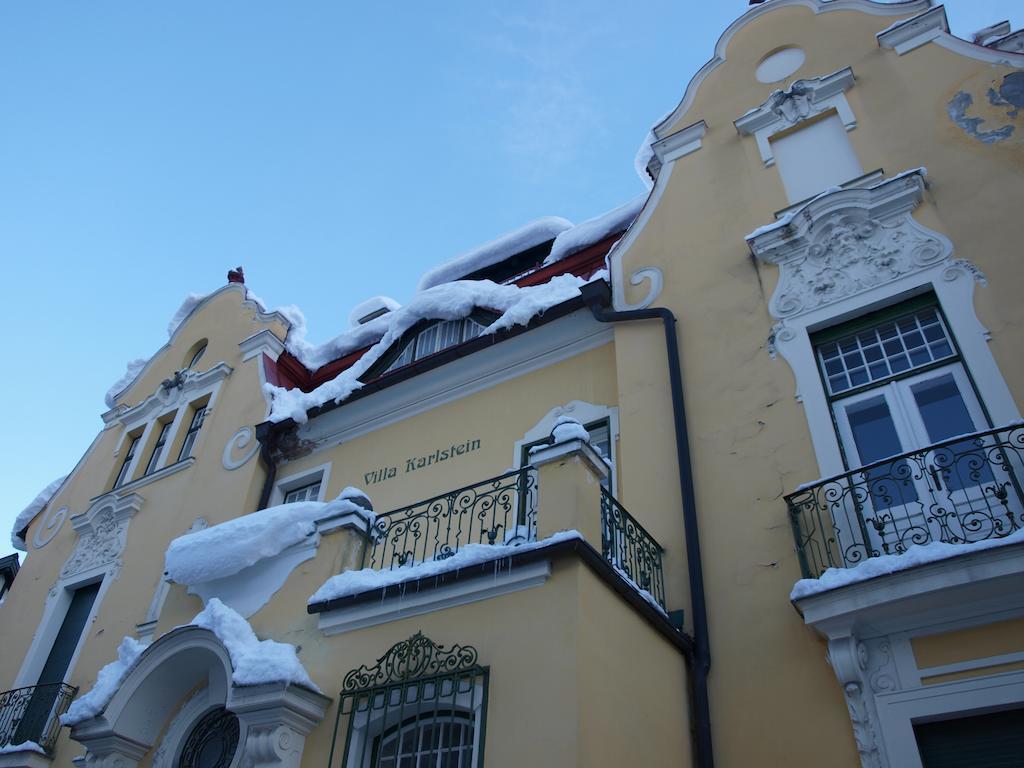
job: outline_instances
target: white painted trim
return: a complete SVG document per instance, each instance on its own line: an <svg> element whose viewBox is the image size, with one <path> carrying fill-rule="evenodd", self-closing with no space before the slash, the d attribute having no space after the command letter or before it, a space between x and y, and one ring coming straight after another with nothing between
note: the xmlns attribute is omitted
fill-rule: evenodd
<svg viewBox="0 0 1024 768"><path fill-rule="evenodd" d="M255 438L255 430L249 426L244 426L228 439L221 456L221 462L224 469L231 471L238 469L243 466L259 452L260 447L259 443ZM234 449L245 449L249 445L249 449L239 458L233 458Z"/></svg>
<svg viewBox="0 0 1024 768"><path fill-rule="evenodd" d="M172 475L189 468L195 463L195 457L191 456L185 459L163 467L149 474L132 481L124 484L115 489L116 492L133 491L165 477ZM168 441L166 448L170 445L170 437Z"/></svg>
<svg viewBox="0 0 1024 768"><path fill-rule="evenodd" d="M320 485L318 496L314 501L322 502L326 499L327 487L330 477L332 462L327 462L317 466L304 469L279 478L275 483L268 506L276 506L282 504L287 493L292 490L319 481Z"/></svg>
<svg viewBox="0 0 1024 768"><path fill-rule="evenodd" d="M654 143L652 148L659 162L663 165L678 159L694 152L701 148L703 138L706 133L707 127L706 122L702 120Z"/></svg>
<svg viewBox="0 0 1024 768"><path fill-rule="evenodd" d="M545 439L550 436L556 420L563 415L570 416L584 425L590 423L607 419L609 424L610 451L612 455L608 457L612 467L612 494L617 496L618 473L614 471L620 436L619 413L618 407L595 404L583 401L573 400L566 404L552 408L533 426L525 432L523 438L515 442L511 467L517 469L521 467L522 449L524 445Z"/></svg>
<svg viewBox="0 0 1024 768"><path fill-rule="evenodd" d="M148 425L178 408L198 400L207 395L211 395L211 408L213 397L219 386L234 370L225 363L221 362L202 373L194 373L190 371L184 371L185 379L181 386L165 392L160 384L155 392L138 405L120 414L117 419L127 432L133 431L144 424Z"/></svg>
<svg viewBox="0 0 1024 768"><path fill-rule="evenodd" d="M944 7L939 4L876 35L880 47L894 50L896 54L901 56L931 42L959 55L991 64L997 64L1024 69L1024 53L997 48L998 40L982 45L957 37L950 33Z"/></svg>
<svg viewBox="0 0 1024 768"><path fill-rule="evenodd" d="M934 39L943 32L949 33L949 29L944 6L938 5L918 15L892 26L875 35L880 47L894 49L898 55L902 55Z"/></svg>
<svg viewBox="0 0 1024 768"><path fill-rule="evenodd" d="M854 85L855 79L851 68L847 67L830 74L816 78L803 78L796 80L784 90L776 90L761 104L734 121L735 128L741 136L754 135L764 167L770 167L775 164L774 152L771 143L771 137L783 131L799 126L804 122L833 111L837 113L847 132L856 128L856 118L843 93Z"/></svg>
<svg viewBox="0 0 1024 768"><path fill-rule="evenodd" d="M262 354L269 356L272 360L276 361L285 348L284 342L268 329L263 329L241 341L238 345L242 352L242 362L247 361Z"/></svg>
<svg viewBox="0 0 1024 768"><path fill-rule="evenodd" d="M329 636L471 603L542 585L550 578L551 568L549 560L514 567L507 571L497 571L500 566L497 562L493 573L418 592L409 592L387 598L325 611L318 614L318 626L323 633Z"/></svg>
<svg viewBox="0 0 1024 768"><path fill-rule="evenodd" d="M1024 661L1024 652L1013 652L979 659L975 659L926 668L919 668L919 674L921 678L927 678L958 673L1016 663Z"/></svg>
<svg viewBox="0 0 1024 768"><path fill-rule="evenodd" d="M0 768L50 768L52 762L50 758L37 752L30 750L24 750L26 751L12 752L0 755Z"/></svg>
<svg viewBox="0 0 1024 768"><path fill-rule="evenodd" d="M659 171L647 201L637 217L620 239L612 247L606 257L612 294L612 305L616 311L626 311L648 307L659 297L663 288L664 280L662 271L656 267L643 267L636 270L630 275L629 283L634 286L639 286L645 282L649 283L648 293L637 304L626 301L624 284L625 278L623 261L630 248L640 235L651 218L668 186L676 161L670 159Z"/></svg>
<svg viewBox="0 0 1024 768"><path fill-rule="evenodd" d="M979 713L1024 703L1024 670L926 686L911 690L876 696L875 701L881 734L891 766L895 768L921 768L921 762L913 729L913 721L942 719Z"/></svg>
<svg viewBox="0 0 1024 768"><path fill-rule="evenodd" d="M298 439L314 442L317 451L326 449L387 426L549 366L611 342L614 337L612 328L593 319L589 310L582 309L544 325L535 331L521 334L359 399L352 401L310 420L298 429Z"/></svg>

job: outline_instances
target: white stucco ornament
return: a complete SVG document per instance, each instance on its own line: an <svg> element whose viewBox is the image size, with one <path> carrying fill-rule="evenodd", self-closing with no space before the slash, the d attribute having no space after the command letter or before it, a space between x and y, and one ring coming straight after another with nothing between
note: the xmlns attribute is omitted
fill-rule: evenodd
<svg viewBox="0 0 1024 768"><path fill-rule="evenodd" d="M222 466L230 472L243 466L255 456L259 449L259 443L254 439L255 433L251 427L244 426L229 438L222 454Z"/></svg>

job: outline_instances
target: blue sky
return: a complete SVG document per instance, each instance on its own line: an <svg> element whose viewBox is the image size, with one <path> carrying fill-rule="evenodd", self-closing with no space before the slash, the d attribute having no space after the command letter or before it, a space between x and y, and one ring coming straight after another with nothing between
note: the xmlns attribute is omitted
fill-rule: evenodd
<svg viewBox="0 0 1024 768"><path fill-rule="evenodd" d="M643 192L632 159L651 122L676 105L691 75L708 59L720 32L746 8L746 0L638 0L634 2L549 0L370 3L183 0L173 3L67 1L0 4L0 253L7 332L2 397L6 419L0 450L0 555L9 551L6 534L14 517L49 481L71 469L100 427L104 393L131 358L148 356L166 341L165 325L186 294L216 289L231 266L244 264L249 286L272 306L297 303L307 315L311 341L322 341L345 328L350 307L379 292L407 301L420 275L432 266L543 214L583 221ZM1024 8L1012 0L948 0L951 28L961 35L1003 18L1024 26Z"/></svg>

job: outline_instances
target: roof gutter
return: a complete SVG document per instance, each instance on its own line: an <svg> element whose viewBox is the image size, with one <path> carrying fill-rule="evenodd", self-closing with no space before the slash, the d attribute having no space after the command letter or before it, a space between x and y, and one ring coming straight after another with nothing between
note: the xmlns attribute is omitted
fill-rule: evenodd
<svg viewBox="0 0 1024 768"><path fill-rule="evenodd" d="M707 679L711 664L706 605L691 457L685 408L678 342L676 331L677 319L668 308L649 308L627 311L616 311L610 308L610 295L608 287L603 281L584 285L581 290L587 305L598 322L607 323L641 320L661 320L664 328L676 441L678 473L681 497L694 638L691 690L694 707L693 737L697 763L702 768L713 768L714 763Z"/></svg>

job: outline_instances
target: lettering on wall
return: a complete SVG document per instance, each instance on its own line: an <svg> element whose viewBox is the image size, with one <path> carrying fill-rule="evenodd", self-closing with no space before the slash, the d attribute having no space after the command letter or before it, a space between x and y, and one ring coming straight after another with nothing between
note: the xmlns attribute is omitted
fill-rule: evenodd
<svg viewBox="0 0 1024 768"><path fill-rule="evenodd" d="M396 465L385 466L365 472L363 476L364 485L373 485L393 478L400 474L411 473L478 450L481 445L481 439L469 439L462 443L438 448L428 454L409 457L402 462Z"/></svg>

